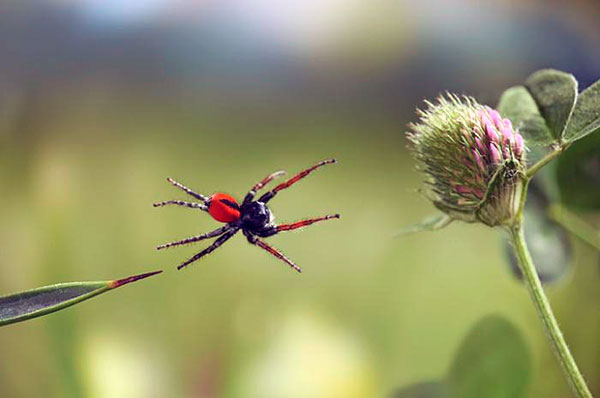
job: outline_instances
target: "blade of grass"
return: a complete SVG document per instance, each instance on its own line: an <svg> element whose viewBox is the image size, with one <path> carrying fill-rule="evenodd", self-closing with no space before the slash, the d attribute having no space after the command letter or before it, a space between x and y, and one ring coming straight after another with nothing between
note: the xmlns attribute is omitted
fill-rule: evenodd
<svg viewBox="0 0 600 398"><path fill-rule="evenodd" d="M0 326L3 326L49 314L53 312L58 311L124 285L161 273L163 271L156 271L111 281L79 282L62 283L11 294L0 297Z"/></svg>

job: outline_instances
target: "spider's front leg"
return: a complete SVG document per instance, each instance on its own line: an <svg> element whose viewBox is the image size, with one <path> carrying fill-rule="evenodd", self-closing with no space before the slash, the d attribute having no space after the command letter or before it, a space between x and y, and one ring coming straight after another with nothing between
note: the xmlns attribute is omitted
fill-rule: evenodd
<svg viewBox="0 0 600 398"><path fill-rule="evenodd" d="M293 269L300 273L302 272L302 269L278 250L261 240L255 235L248 233L245 230L244 233L250 243L255 245L265 250L277 258L281 260L287 264Z"/></svg>
<svg viewBox="0 0 600 398"><path fill-rule="evenodd" d="M293 177L286 181L278 185L272 190L262 195L258 200L263 203L266 203L270 200L280 191L289 187L309 174L318 168L328 164L332 164L338 162L334 159L330 159L319 162L315 165L300 172Z"/></svg>
<svg viewBox="0 0 600 398"><path fill-rule="evenodd" d="M288 231L293 230L307 226L308 226L317 222L333 219L339 219L341 215L338 214L328 215L321 217L303 220L292 223L278 225L274 228L276 229L276 233L284 231Z"/></svg>
<svg viewBox="0 0 600 398"><path fill-rule="evenodd" d="M257 192L274 179L279 177L285 175L285 171L281 170L273 173L269 175L259 182L252 187L245 197L243 203L244 204L250 203L254 198Z"/></svg>
<svg viewBox="0 0 600 398"><path fill-rule="evenodd" d="M321 221L341 218L339 214L333 214L321 217L302 220L295 222L286 224L274 225L258 234L262 237L267 237L272 236L280 232L289 231L305 227Z"/></svg>

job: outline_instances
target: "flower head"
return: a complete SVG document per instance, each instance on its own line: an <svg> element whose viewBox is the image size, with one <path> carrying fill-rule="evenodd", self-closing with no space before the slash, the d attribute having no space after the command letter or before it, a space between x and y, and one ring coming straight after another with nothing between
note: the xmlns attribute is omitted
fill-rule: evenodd
<svg viewBox="0 0 600 398"><path fill-rule="evenodd" d="M477 103L473 98L462 98L449 94L445 97L440 97L435 104L427 102L428 110L419 111L420 121L412 125L408 137L413 144L414 153L427 177L426 182L426 194L438 208L454 218L470 222L480 221L489 226L501 225L512 219L515 213L522 186L522 176L525 166L525 145L522 137L513 127L509 119L503 119L497 111Z"/></svg>

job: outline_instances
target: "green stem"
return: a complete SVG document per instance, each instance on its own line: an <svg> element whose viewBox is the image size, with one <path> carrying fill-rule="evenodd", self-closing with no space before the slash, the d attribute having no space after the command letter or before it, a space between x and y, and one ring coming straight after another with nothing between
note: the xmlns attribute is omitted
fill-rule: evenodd
<svg viewBox="0 0 600 398"><path fill-rule="evenodd" d="M549 215L554 221L562 226L572 234L597 250L600 251L600 233L585 221L559 204L554 204L549 209Z"/></svg>
<svg viewBox="0 0 600 398"><path fill-rule="evenodd" d="M540 280L534 266L525 241L522 225L520 219L516 224L509 228L510 234L525 281L536 309L554 349L556 355L577 398L592 398L591 392L588 388L582 375L569 349L555 317L549 302L545 294Z"/></svg>
<svg viewBox="0 0 600 398"><path fill-rule="evenodd" d="M568 147L565 145L557 146L551 151L547 154L535 164L528 168L526 175L528 179L534 176L538 171L552 160L563 152Z"/></svg>

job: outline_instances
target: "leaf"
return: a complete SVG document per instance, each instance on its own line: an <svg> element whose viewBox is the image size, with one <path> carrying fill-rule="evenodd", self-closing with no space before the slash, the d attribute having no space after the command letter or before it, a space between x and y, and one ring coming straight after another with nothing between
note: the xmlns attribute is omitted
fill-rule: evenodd
<svg viewBox="0 0 600 398"><path fill-rule="evenodd" d="M452 364L447 379L450 397L463 398L520 398L525 396L527 386L532 372L529 350L520 332L514 325L504 318L497 315L491 315L480 320L469 333L462 343Z"/></svg>
<svg viewBox="0 0 600 398"><path fill-rule="evenodd" d="M556 141L549 130L544 119L541 115L535 101L527 89L523 86L515 86L506 90L502 95L498 104L497 109L503 117L508 118L523 137L528 146L537 145L548 145Z"/></svg>
<svg viewBox="0 0 600 398"><path fill-rule="evenodd" d="M600 210L600 134L596 134L587 136L583 139L574 143L568 150L561 154L556 161L556 179L562 204L572 209L591 211Z"/></svg>
<svg viewBox="0 0 600 398"><path fill-rule="evenodd" d="M538 275L543 283L551 283L556 281L567 274L571 264L572 250L568 231L549 217L549 201L538 180L534 180L530 185L524 214L525 238ZM513 274L522 281L522 275L518 260L515 255L512 245L505 238L504 243L506 255Z"/></svg>
<svg viewBox="0 0 600 398"><path fill-rule="evenodd" d="M569 123L564 134L564 140L567 142L572 142L580 139L592 133L600 131L600 80L599 80L579 94L578 98Z"/></svg>
<svg viewBox="0 0 600 398"><path fill-rule="evenodd" d="M534 73L526 80L525 84L532 96L553 137L558 141L562 141L562 134L573 110L577 97L578 92L576 79L570 74L556 70L550 69L544 69Z"/></svg>
<svg viewBox="0 0 600 398"><path fill-rule="evenodd" d="M163 271L153 271L155 272L146 273L112 281L78 282L63 283L29 290L0 297L0 326L6 325L30 319L51 313L68 307L108 291L139 280L161 273Z"/></svg>
<svg viewBox="0 0 600 398"><path fill-rule="evenodd" d="M425 231L433 231L442 229L448 225L452 222L452 218L445 214L437 214L428 217L418 223L413 224L403 228L398 231L395 236L397 237L409 234Z"/></svg>
<svg viewBox="0 0 600 398"><path fill-rule="evenodd" d="M396 391L392 394L392 398L448 398L447 387L444 382L436 381L430 381L415 384L404 387Z"/></svg>

